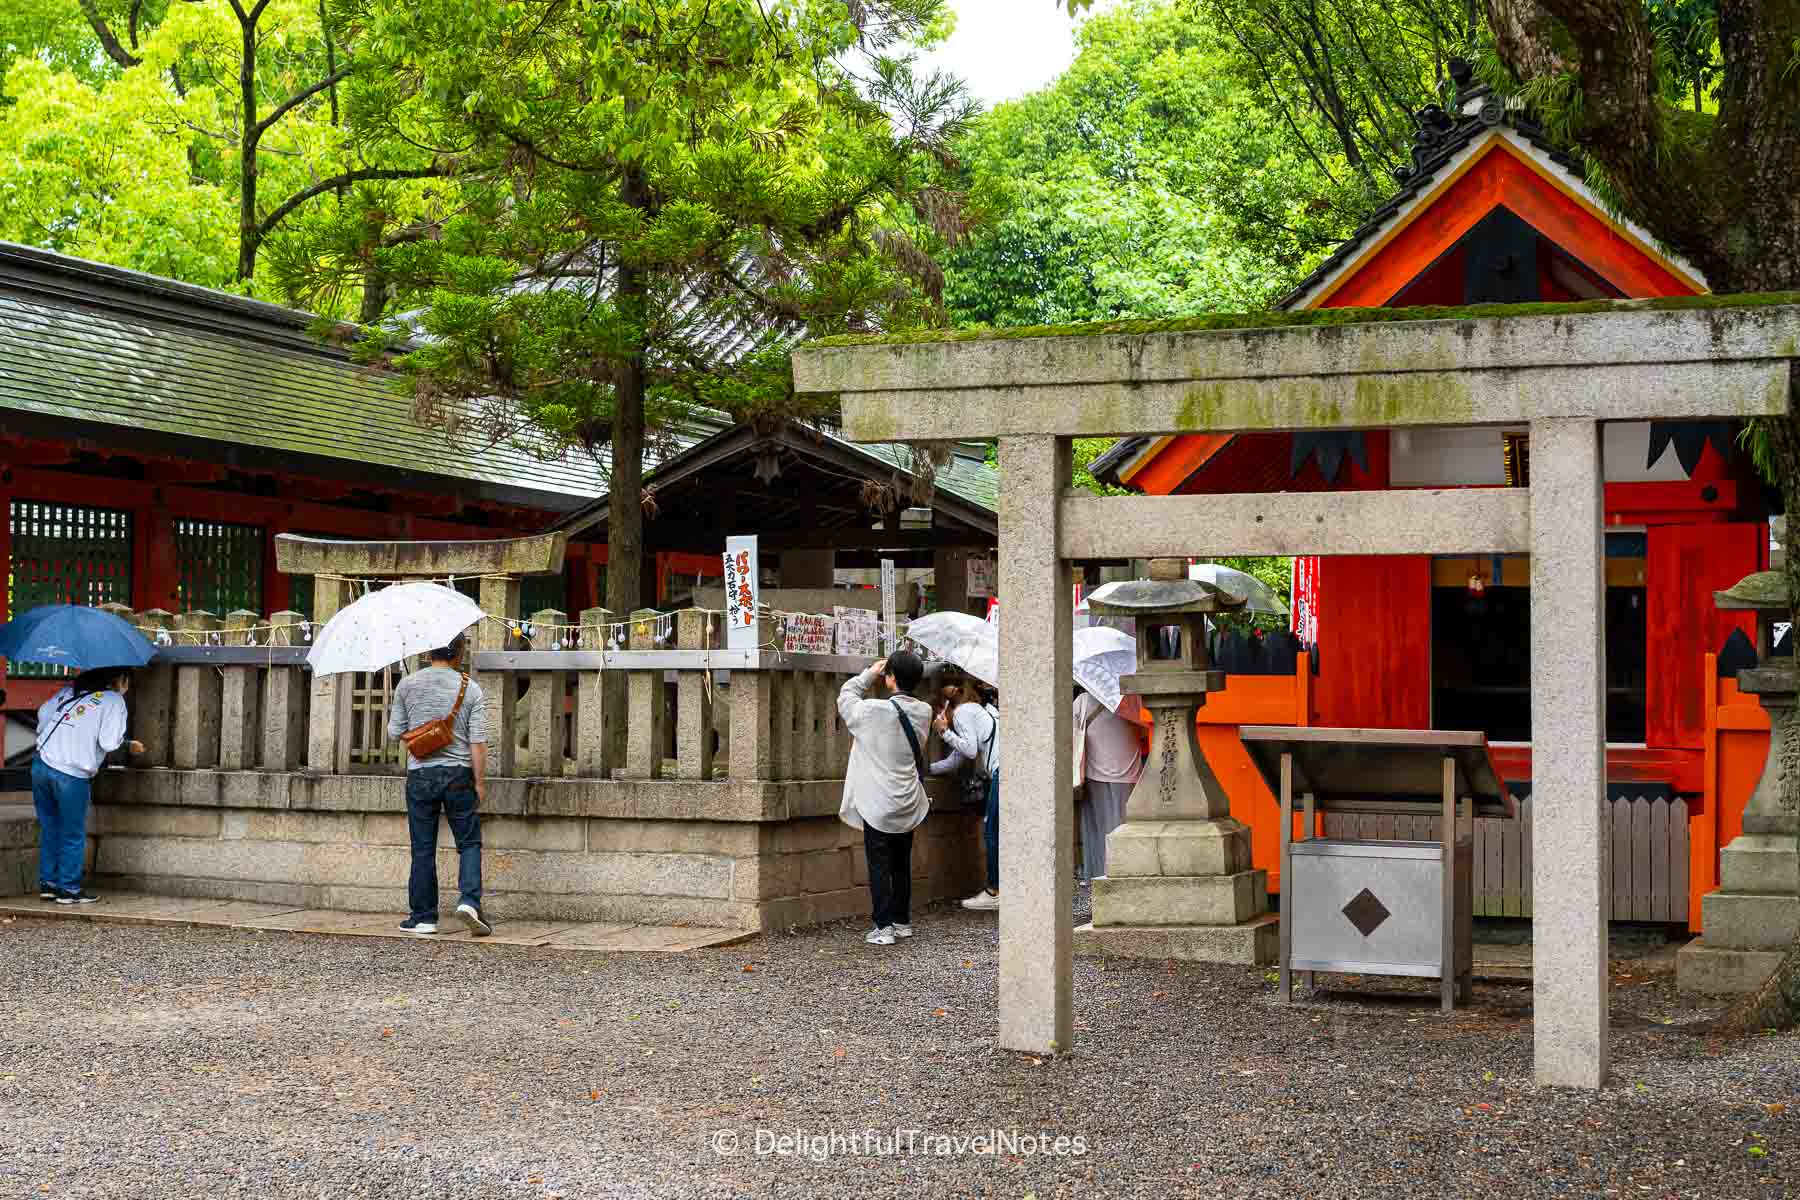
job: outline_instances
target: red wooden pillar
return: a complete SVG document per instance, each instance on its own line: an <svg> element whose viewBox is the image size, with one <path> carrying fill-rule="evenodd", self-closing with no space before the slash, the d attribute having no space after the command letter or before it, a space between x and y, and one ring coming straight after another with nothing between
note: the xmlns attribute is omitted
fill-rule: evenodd
<svg viewBox="0 0 1800 1200"><path fill-rule="evenodd" d="M179 571L174 531L174 517L159 488L151 502L137 507L134 513L136 544L134 548L134 577L140 581L134 589L137 596L135 606L140 610L159 608L176 614L181 611L179 595Z"/></svg>

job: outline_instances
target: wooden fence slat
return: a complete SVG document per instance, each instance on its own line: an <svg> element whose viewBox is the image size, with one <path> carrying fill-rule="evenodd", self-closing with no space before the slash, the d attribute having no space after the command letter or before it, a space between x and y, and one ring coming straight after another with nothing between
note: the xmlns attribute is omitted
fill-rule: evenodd
<svg viewBox="0 0 1800 1200"><path fill-rule="evenodd" d="M1671 849L1669 890L1671 895L1670 920L1686 923L1690 920L1689 903L1691 836L1692 831L1686 802L1677 797L1671 804L1670 819L1670 835Z"/></svg>
<svg viewBox="0 0 1800 1200"><path fill-rule="evenodd" d="M1484 864L1484 876L1486 884L1487 902L1482 911L1491 916L1505 916L1505 896L1504 873L1505 868L1504 845L1505 830L1501 822L1493 820L1478 820L1474 822L1476 830L1476 843L1475 850L1477 861Z"/></svg>
<svg viewBox="0 0 1800 1200"><path fill-rule="evenodd" d="M1651 867L1650 920L1666 922L1670 920L1671 899L1669 891L1670 819L1672 807L1680 801L1655 800L1649 804Z"/></svg>
<svg viewBox="0 0 1800 1200"><path fill-rule="evenodd" d="M1631 801L1606 801L1613 816L1613 907L1607 911L1606 921L1626 921L1631 918Z"/></svg>
<svg viewBox="0 0 1800 1200"><path fill-rule="evenodd" d="M1518 801L1520 835L1520 891L1519 916L1529 918L1533 916L1533 810L1531 797Z"/></svg>

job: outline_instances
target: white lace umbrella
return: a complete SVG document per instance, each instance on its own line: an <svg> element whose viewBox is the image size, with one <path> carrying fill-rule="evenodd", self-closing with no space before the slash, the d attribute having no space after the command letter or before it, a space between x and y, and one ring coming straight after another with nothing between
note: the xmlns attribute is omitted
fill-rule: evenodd
<svg viewBox="0 0 1800 1200"><path fill-rule="evenodd" d="M1074 680L1111 712L1117 713L1121 702L1121 676L1135 672L1137 666L1136 640L1122 631L1100 625L1074 630L1073 672Z"/></svg>
<svg viewBox="0 0 1800 1200"><path fill-rule="evenodd" d="M454 589L427 581L392 585L361 597L335 615L316 636L307 660L315 675L378 671L403 660L444 646L486 616L478 604Z"/></svg>
<svg viewBox="0 0 1800 1200"><path fill-rule="evenodd" d="M995 687L999 687L998 652L998 628L982 618L959 612L947 611L929 614L911 622L906 628L906 636L936 657L961 669L964 673Z"/></svg>

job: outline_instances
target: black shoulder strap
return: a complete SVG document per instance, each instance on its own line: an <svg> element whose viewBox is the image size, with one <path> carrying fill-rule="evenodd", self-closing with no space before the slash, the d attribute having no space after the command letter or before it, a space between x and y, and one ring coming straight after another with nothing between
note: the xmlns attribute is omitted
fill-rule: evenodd
<svg viewBox="0 0 1800 1200"><path fill-rule="evenodd" d="M890 697L890 703L894 708L913 754L917 771L922 784L926 782L926 773L922 751L917 736L905 711L898 703L897 698Z"/></svg>
<svg viewBox="0 0 1800 1200"><path fill-rule="evenodd" d="M993 746L997 737L998 717L996 713L984 706L982 711L990 717L990 733L986 742L984 757L984 768L990 776L993 772Z"/></svg>

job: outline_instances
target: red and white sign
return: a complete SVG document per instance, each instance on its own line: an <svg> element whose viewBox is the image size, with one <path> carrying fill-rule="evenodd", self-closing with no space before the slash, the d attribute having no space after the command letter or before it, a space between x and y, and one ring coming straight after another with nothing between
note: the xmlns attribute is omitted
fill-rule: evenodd
<svg viewBox="0 0 1800 1200"><path fill-rule="evenodd" d="M1318 556L1296 557L1293 564L1292 585L1291 629L1303 644L1310 646L1317 644L1319 628L1319 578L1321 562Z"/></svg>

